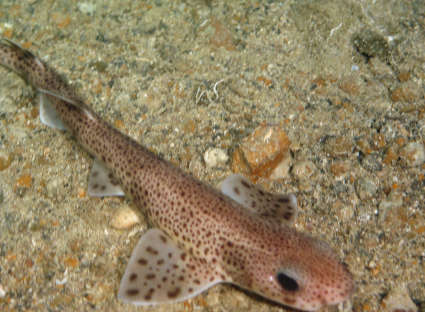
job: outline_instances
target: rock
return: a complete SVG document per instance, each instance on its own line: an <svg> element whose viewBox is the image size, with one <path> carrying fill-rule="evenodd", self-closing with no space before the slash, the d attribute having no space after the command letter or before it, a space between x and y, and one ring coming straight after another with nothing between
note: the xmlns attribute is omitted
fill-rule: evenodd
<svg viewBox="0 0 425 312"><path fill-rule="evenodd" d="M386 39L380 34L370 29L364 29L354 34L352 38L352 43L354 47L359 53L367 58L378 57L381 61L386 62L390 53L389 45Z"/></svg>
<svg viewBox="0 0 425 312"><path fill-rule="evenodd" d="M11 164L13 160L13 154L9 153L4 152L6 151L0 150L0 171L2 171L8 168Z"/></svg>
<svg viewBox="0 0 425 312"><path fill-rule="evenodd" d="M358 178L360 179L356 180L355 185L356 192L360 199L363 200L370 199L375 196L376 192L377 192L378 188L375 183L371 180L367 178Z"/></svg>
<svg viewBox="0 0 425 312"><path fill-rule="evenodd" d="M310 161L298 161L294 166L292 170L292 172L293 176L297 179L298 183L298 187L299 191L306 192L311 192L313 189L314 183L312 183L311 178L317 171L317 169L315 165Z"/></svg>
<svg viewBox="0 0 425 312"><path fill-rule="evenodd" d="M256 128L252 134L243 139L240 146L233 155L233 171L250 175L257 178L260 177L268 177L272 174L273 170L281 164L285 167L284 163L286 159L290 157L289 151L290 141L285 132L278 126L271 126L263 124Z"/></svg>
<svg viewBox="0 0 425 312"><path fill-rule="evenodd" d="M204 160L207 166L210 167L217 167L225 165L228 160L228 156L226 152L224 150L217 148L209 148L204 154Z"/></svg>
<svg viewBox="0 0 425 312"><path fill-rule="evenodd" d="M378 155L374 154L371 154L367 155L362 159L361 164L366 170L373 172L382 170L382 165Z"/></svg>
<svg viewBox="0 0 425 312"><path fill-rule="evenodd" d="M394 225L400 223L400 221L404 221L401 218L403 214L402 208L403 204L403 197L401 193L396 191L392 191L385 200L382 200L379 204L378 211L379 209L379 216L378 221L381 223L393 224Z"/></svg>
<svg viewBox="0 0 425 312"><path fill-rule="evenodd" d="M110 223L113 228L121 230L122 229L128 229L135 225L136 224L140 223L140 219L136 213L131 209L128 207L123 207L118 210L113 217Z"/></svg>
<svg viewBox="0 0 425 312"><path fill-rule="evenodd" d="M335 177L341 177L345 176L348 171L349 173L350 167L351 165L349 161L334 161L330 166L330 170Z"/></svg>
<svg viewBox="0 0 425 312"><path fill-rule="evenodd" d="M368 205L360 204L360 205L356 207L356 213L358 222L363 223L368 223L372 218L374 214L374 213L370 206Z"/></svg>
<svg viewBox="0 0 425 312"><path fill-rule="evenodd" d="M393 102L416 103L423 97L423 86L414 82L415 81L409 81L404 83L403 83L398 86L391 91L390 97ZM402 106L398 105L397 106L401 108Z"/></svg>
<svg viewBox="0 0 425 312"><path fill-rule="evenodd" d="M338 218L344 222L349 222L355 217L354 212L355 214L355 210L351 205L345 204L339 200L337 200L332 206L332 210L338 217Z"/></svg>
<svg viewBox="0 0 425 312"><path fill-rule="evenodd" d="M59 195L60 193L58 189L59 189L61 182L61 180L59 176L58 175L54 175L47 183L46 186L46 190L49 197L55 197Z"/></svg>
<svg viewBox="0 0 425 312"><path fill-rule="evenodd" d="M425 149L423 144L416 142L413 142L409 143L401 149L400 154L401 159L404 164L410 167L420 166L420 165L424 163L425 159Z"/></svg>
<svg viewBox="0 0 425 312"><path fill-rule="evenodd" d="M77 4L78 9L83 13L84 13L91 16L95 13L96 9L96 5L88 2L81 2Z"/></svg>
<svg viewBox="0 0 425 312"><path fill-rule="evenodd" d="M315 165L310 161L300 161L295 164L294 165L292 172L295 177L299 180L308 180L317 170Z"/></svg>
<svg viewBox="0 0 425 312"><path fill-rule="evenodd" d="M417 312L418 308L411 299L406 286L402 285L391 290L388 294L384 299L382 303L383 308L384 308L383 312Z"/></svg>
<svg viewBox="0 0 425 312"><path fill-rule="evenodd" d="M324 150L326 154L332 157L338 157L347 156L352 153L353 148L353 144L350 139L345 136L331 136L333 137L328 137L325 141L324 146Z"/></svg>

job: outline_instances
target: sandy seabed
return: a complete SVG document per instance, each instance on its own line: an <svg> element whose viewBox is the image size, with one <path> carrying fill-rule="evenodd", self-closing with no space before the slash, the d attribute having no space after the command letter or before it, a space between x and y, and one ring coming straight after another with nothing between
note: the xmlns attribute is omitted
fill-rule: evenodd
<svg viewBox="0 0 425 312"><path fill-rule="evenodd" d="M291 141L290 172L266 187L275 192L295 192L301 205L296 228L328 241L347 264L356 281L356 290L350 302L342 306L325 308L321 311L382 311L383 301L395 289L404 287L420 312L425 310L425 164L425 99L425 22L423 1L213 1L36 1L5 1L0 2L0 34L28 48L63 74L79 91L89 104L107 120L151 149L207 183L215 185L232 172L233 153L242 140L261 124L280 125ZM36 93L14 74L1 68L0 98L0 311L288 311L283 308L231 286L219 285L188 302L149 308L137 308L122 304L116 297L120 279L133 247L148 225L146 219L130 230L116 230L109 224L116 210L133 205L129 200L115 198L91 199L85 193L91 158L67 135L44 126L39 122ZM205 166L204 153L211 148L220 148L230 157L227 163L211 167ZM313 170L300 174L295 168L305 168L306 162Z"/></svg>

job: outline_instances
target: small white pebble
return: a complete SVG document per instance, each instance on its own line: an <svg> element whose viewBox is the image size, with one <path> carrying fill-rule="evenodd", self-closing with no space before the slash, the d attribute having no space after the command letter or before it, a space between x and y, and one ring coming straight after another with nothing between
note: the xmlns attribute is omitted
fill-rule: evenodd
<svg viewBox="0 0 425 312"><path fill-rule="evenodd" d="M4 298L6 294L6 292L1 284L0 285L0 298Z"/></svg>
<svg viewBox="0 0 425 312"><path fill-rule="evenodd" d="M86 2L82 2L77 4L78 9L83 13L90 15L93 15L96 9L96 5L91 3Z"/></svg>
<svg viewBox="0 0 425 312"><path fill-rule="evenodd" d="M112 219L110 224L113 228L121 230L122 229L128 229L137 224L141 221L140 220L138 216L133 210L128 207L123 207L125 208L120 208L115 214Z"/></svg>
<svg viewBox="0 0 425 312"><path fill-rule="evenodd" d="M210 148L205 152L204 156L204 160L207 166L210 167L215 167L223 165L227 162L228 158L228 156L224 150L217 148Z"/></svg>

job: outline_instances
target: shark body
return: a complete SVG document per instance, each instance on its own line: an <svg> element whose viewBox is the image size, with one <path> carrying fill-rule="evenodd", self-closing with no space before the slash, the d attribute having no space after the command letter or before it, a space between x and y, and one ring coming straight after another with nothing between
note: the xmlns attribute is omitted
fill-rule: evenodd
<svg viewBox="0 0 425 312"><path fill-rule="evenodd" d="M232 283L278 303L302 310L311 311L347 300L353 292L354 286L351 274L328 245L306 234L296 231L291 225L297 213L297 203L294 194L280 195L267 193L240 175L232 175L223 182L221 192L195 179L167 161L160 158L107 123L80 99L73 88L54 70L30 52L7 40L1 40L0 45L0 64L12 70L21 76L40 93L41 121L53 127L70 131L77 141L95 157L96 161L89 182L89 193L95 196L120 195L126 194L132 198L135 205L145 213L153 227L143 235L134 250L122 279L118 295L120 300L138 305L150 305L175 302L189 299L219 282Z"/></svg>

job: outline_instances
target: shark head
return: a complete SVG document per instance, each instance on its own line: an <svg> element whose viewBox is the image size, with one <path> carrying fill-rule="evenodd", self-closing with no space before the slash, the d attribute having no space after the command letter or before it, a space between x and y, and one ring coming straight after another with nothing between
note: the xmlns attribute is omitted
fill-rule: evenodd
<svg viewBox="0 0 425 312"><path fill-rule="evenodd" d="M251 257L245 260L244 265L245 272L244 276L249 277L239 284L241 287L249 289L271 300L287 306L305 311L315 311L324 306L338 304L348 299L354 290L354 285L352 277L345 264L341 262L335 254L327 244L304 234L295 236L292 246L287 245L289 233L285 231L282 237L274 236L274 242L267 245L266 250L256 249L250 251ZM281 243L276 244L276 240Z"/></svg>

